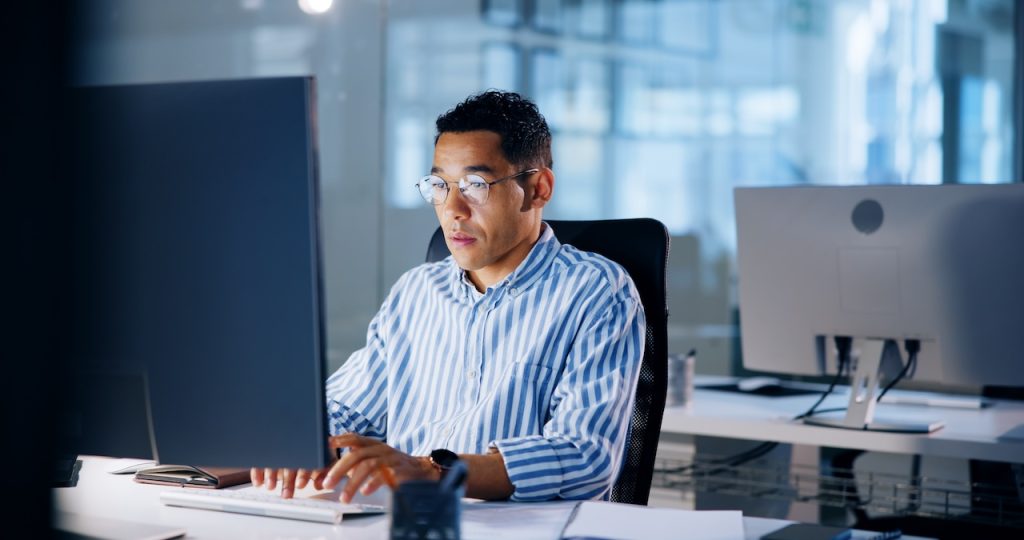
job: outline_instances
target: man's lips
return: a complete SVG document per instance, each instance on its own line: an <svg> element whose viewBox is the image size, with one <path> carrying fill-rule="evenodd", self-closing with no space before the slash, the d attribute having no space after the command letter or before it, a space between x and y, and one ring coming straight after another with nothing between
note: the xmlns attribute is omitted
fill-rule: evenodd
<svg viewBox="0 0 1024 540"><path fill-rule="evenodd" d="M463 247L472 244L477 240L474 237L464 233L457 232L450 235L449 238L452 244L457 247Z"/></svg>

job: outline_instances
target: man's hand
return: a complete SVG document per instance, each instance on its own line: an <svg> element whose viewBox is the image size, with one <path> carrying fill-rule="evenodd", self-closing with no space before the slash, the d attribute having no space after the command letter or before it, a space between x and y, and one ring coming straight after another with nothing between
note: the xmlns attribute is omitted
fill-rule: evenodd
<svg viewBox="0 0 1024 540"><path fill-rule="evenodd" d="M257 468L253 467L250 472L251 480L255 487L260 487L266 482L268 490L274 491L280 481L282 490L281 497L290 499L294 494L295 489L304 489L312 480L314 487L318 490L324 489L323 482L327 472L327 468L311 471L303 469L296 470L288 469Z"/></svg>
<svg viewBox="0 0 1024 540"><path fill-rule="evenodd" d="M325 476L314 478L314 484L318 479L326 489L332 489L347 475L348 480L341 494L341 501L348 504L359 488L365 496L371 494L384 485L394 488L396 484L415 479L427 479L438 480L439 474L426 457L415 457L401 452L377 440L350 433L329 438L329 447L338 449L343 448L349 449L327 472Z"/></svg>
<svg viewBox="0 0 1024 540"><path fill-rule="evenodd" d="M303 489L311 482L316 490L333 489L347 476L348 481L342 492L341 500L348 504L361 486L363 495L372 494L385 484L394 489L396 484L413 479L439 479L439 474L425 457L416 457L405 454L377 440L350 433L328 439L329 448L349 450L329 468L315 470L291 469L250 468L251 483L257 488L266 484L267 489L273 491L280 484L282 498L292 498L296 489Z"/></svg>

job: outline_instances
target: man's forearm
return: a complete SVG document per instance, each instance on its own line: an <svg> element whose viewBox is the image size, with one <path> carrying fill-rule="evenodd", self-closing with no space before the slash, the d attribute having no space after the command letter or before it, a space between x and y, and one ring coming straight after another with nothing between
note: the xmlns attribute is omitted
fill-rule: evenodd
<svg viewBox="0 0 1024 540"><path fill-rule="evenodd" d="M458 456L467 463L468 473L466 491L466 496L474 498L489 500L502 500L507 499L512 495L514 488L509 478L502 455L495 449L486 454L465 454Z"/></svg>

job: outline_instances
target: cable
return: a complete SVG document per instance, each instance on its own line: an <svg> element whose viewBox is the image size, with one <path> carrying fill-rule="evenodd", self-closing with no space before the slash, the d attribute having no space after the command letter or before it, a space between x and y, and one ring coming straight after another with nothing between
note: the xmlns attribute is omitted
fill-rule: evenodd
<svg viewBox="0 0 1024 540"><path fill-rule="evenodd" d="M837 352L837 371L827 388L813 405L805 412L793 418L793 420L800 420L818 413L817 409L833 391L835 387L849 369L850 365L850 355L852 343L852 338L845 336L834 336ZM765 442L747 451L728 458L728 466L732 467L740 465L759 458L773 450L778 446L779 442Z"/></svg>
<svg viewBox="0 0 1024 540"><path fill-rule="evenodd" d="M876 403L881 401L885 394L905 377L908 372L916 365L918 354L920 350L920 341L915 339L907 339L904 345L908 356L908 360L896 377L891 380L884 388L876 399Z"/></svg>
<svg viewBox="0 0 1024 540"><path fill-rule="evenodd" d="M828 387L814 404L805 412L791 419L798 420L820 413L846 409L844 408L834 408L817 411L817 407L831 394L835 387L850 367L850 357L852 338L844 336L835 336L836 341L838 370ZM740 453L709 462L714 465L724 465L724 468L713 470L707 474L714 474L730 467L734 467L758 459L775 449L780 443L769 440ZM693 469L695 465L691 464L683 467L655 469L655 472L664 473L682 473Z"/></svg>
<svg viewBox="0 0 1024 540"><path fill-rule="evenodd" d="M833 407L819 410L815 411L814 415L836 412L846 411L849 407L844 406L840 407ZM807 416L813 416L812 414Z"/></svg>
<svg viewBox="0 0 1024 540"><path fill-rule="evenodd" d="M827 388L813 405L805 412L792 419L797 420L824 413L843 411L848 407L835 407L818 410L818 408L833 391L845 372L851 369L850 355L852 346L852 339L844 336L836 336L835 341L837 352L838 370ZM710 476L757 459L767 454L776 448L780 443L772 441L759 444L745 451L723 458L711 461L707 464L718 466L703 474ZM917 360L920 349L920 340L906 340L904 346L908 356L908 360L896 377L887 384L876 398L876 402L881 401L884 395L910 372L916 369ZM692 472L697 465L696 463L674 468L658 468L654 472L665 473L681 473ZM853 490L853 494L858 499L857 491Z"/></svg>
<svg viewBox="0 0 1024 540"><path fill-rule="evenodd" d="M841 379L845 371L848 371L850 366L850 354L852 343L852 338L844 336L836 336L835 341L837 349L838 361L838 369L828 388L819 398L817 402L813 405L804 413L793 418L793 420L798 420L815 415L818 406L831 394L835 387Z"/></svg>
<svg viewBox="0 0 1024 540"><path fill-rule="evenodd" d="M813 405L805 412L793 418L793 420L800 420L822 412L831 411L837 409L829 409L820 411L816 410L833 391L835 387L849 369L850 365L850 355L852 343L852 338L845 336L835 336L835 341L837 352L837 371L827 388ZM729 466L737 466L759 458L778 447L779 442L766 442L730 459Z"/></svg>

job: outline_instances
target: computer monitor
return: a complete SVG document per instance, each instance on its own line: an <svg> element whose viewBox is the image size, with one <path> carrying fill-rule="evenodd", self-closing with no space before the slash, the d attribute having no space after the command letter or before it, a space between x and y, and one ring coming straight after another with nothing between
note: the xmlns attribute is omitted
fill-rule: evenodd
<svg viewBox="0 0 1024 540"><path fill-rule="evenodd" d="M322 467L327 461L324 385L324 339L318 206L318 184L314 81L308 77L76 88L73 92L75 188L75 295L72 373L73 396L62 401L66 413L55 419L69 452L155 458L164 463L217 466Z"/></svg>
<svg viewBox="0 0 1024 540"><path fill-rule="evenodd" d="M1000 185L876 186L738 188L734 191L738 242L739 292L743 362L747 369L802 375L835 373L834 336L854 337L855 348L861 351L858 367L878 371L883 352L904 351L908 341L921 344L914 379L954 385L1024 385L1024 355L1020 337L1024 317L1024 184ZM855 378L845 427L864 428L860 418L851 418L852 397L862 390L875 391L878 379ZM873 407L873 399L860 405Z"/></svg>

